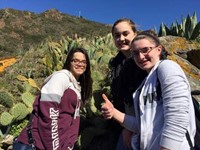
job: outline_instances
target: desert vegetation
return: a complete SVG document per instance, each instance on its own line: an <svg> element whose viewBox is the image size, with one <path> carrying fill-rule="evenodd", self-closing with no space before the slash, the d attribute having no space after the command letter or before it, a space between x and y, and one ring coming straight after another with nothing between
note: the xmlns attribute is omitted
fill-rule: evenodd
<svg viewBox="0 0 200 150"><path fill-rule="evenodd" d="M94 138L109 132L107 129L107 122L102 118L100 110L101 104L103 101L101 97L101 93L105 93L109 96L110 86L109 88L110 82L108 76L110 69L108 65L109 60L116 55L117 51L114 45L111 33L108 33L100 35L93 35L91 32L90 36L78 36L79 30L73 34L59 37L59 39L55 39L48 36L44 39L39 43L30 45L28 44L28 50L15 54L14 57L6 57L0 60L0 76L1 74L0 83L0 142L9 134L16 137L27 123L32 110L32 106L35 96L39 94L41 85L46 77L55 71L61 69L64 61L70 49L77 46L84 47L88 52L91 63L93 83L93 95L89 103L81 111L81 123L79 139L78 138L76 149L79 150L89 149L91 143L95 143ZM186 38L188 41L195 42L196 45L200 47L200 24L196 18L195 12L193 16L189 16L180 23L177 22L169 28L162 23L158 32L159 36L163 36L172 35ZM50 20L55 17L58 21L62 21L63 15L56 12L48 14L47 12L42 14L44 18L48 18ZM21 16L24 18L38 18L33 14L25 12L25 16ZM95 145L101 149L106 149L108 143L105 140L104 144ZM2 143L0 146L5 149L9 146ZM3 15L11 16L10 15L8 10L8 14L4 13ZM86 19L84 23L88 23ZM71 20L75 21L77 18Z"/></svg>

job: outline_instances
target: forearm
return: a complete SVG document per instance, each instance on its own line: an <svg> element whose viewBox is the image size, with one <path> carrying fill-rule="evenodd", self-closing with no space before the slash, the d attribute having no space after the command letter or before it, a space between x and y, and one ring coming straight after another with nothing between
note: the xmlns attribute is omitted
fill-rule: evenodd
<svg viewBox="0 0 200 150"><path fill-rule="evenodd" d="M114 108L113 113L114 111L113 116L112 118L117 121L121 124L124 122L125 114Z"/></svg>

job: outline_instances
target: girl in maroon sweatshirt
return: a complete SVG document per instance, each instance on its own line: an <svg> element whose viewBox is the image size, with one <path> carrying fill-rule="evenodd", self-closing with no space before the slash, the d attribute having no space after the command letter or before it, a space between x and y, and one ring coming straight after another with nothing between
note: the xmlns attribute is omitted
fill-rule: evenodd
<svg viewBox="0 0 200 150"><path fill-rule="evenodd" d="M76 141L78 135L80 120L79 110L81 105L85 103L91 97L92 91L92 82L91 75L89 58L87 53L85 49L81 48L73 48L69 53L67 57L66 61L62 70L55 72L46 79L42 87L40 95L36 97L35 101L33 105L33 113L31 121L22 131L18 137L14 142L13 146L13 150L27 150L33 148L41 150L69 150L73 149L74 144Z"/></svg>

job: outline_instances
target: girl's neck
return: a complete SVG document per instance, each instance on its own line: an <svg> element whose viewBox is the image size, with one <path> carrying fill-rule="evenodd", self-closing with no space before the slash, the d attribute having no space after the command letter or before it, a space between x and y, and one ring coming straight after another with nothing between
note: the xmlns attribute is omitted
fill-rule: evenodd
<svg viewBox="0 0 200 150"><path fill-rule="evenodd" d="M126 50L128 51L122 51L122 52L126 59L128 59L129 58L131 54L130 50Z"/></svg>

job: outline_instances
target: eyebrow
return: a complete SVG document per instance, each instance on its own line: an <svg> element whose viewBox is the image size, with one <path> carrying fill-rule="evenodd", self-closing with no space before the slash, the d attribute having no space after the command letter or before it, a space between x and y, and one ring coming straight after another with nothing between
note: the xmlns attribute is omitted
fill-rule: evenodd
<svg viewBox="0 0 200 150"><path fill-rule="evenodd" d="M82 61L86 61L86 59L81 60L77 58L72 58L72 60L77 60Z"/></svg>

